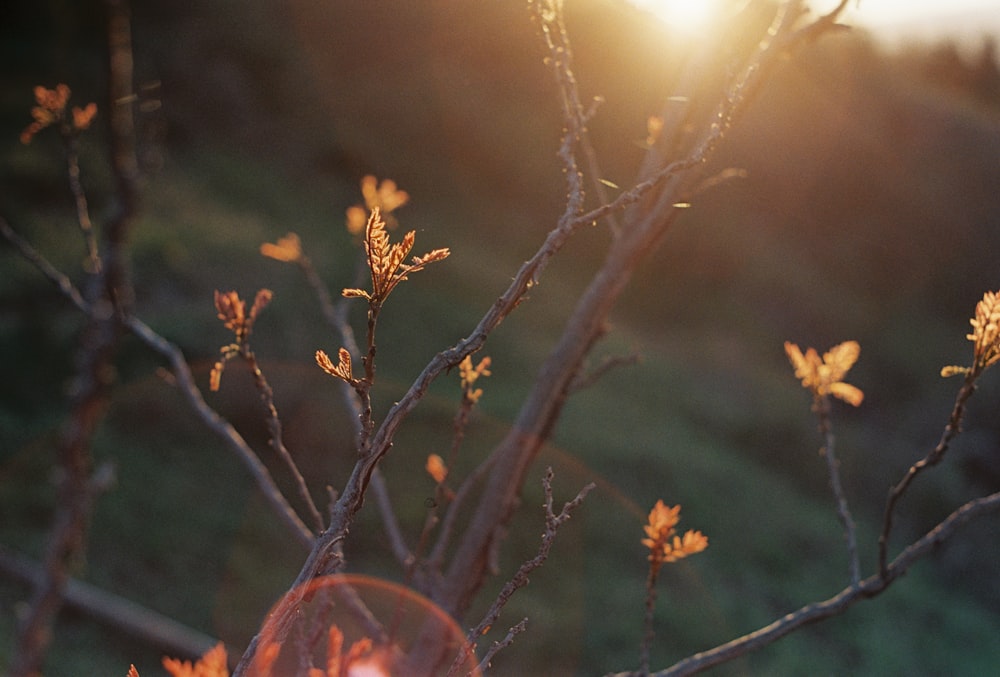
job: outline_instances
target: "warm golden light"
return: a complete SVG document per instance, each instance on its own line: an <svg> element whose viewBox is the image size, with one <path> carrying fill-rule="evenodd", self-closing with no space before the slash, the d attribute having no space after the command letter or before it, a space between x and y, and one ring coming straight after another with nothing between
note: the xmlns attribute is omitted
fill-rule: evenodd
<svg viewBox="0 0 1000 677"><path fill-rule="evenodd" d="M633 5L642 10L648 12L658 19L674 27L693 32L698 32L706 26L717 12L718 0L631 0Z"/></svg>

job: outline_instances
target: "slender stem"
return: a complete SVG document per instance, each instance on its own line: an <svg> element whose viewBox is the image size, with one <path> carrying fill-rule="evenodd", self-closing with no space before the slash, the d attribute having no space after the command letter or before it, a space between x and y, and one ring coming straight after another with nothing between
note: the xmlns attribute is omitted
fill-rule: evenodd
<svg viewBox="0 0 1000 677"><path fill-rule="evenodd" d="M250 473L267 502L299 542L308 547L314 542L314 535L288 503L268 470L239 432L226 420L219 415L205 400L195 380L181 349L160 335L136 317L129 316L125 318L125 326L146 345L168 360L177 387L202 422L236 454Z"/></svg>
<svg viewBox="0 0 1000 677"><path fill-rule="evenodd" d="M839 463L835 454L835 438L832 425L829 396L823 395L816 395L814 402L814 409L819 421L819 429L824 441L824 445L819 452L826 460L830 484L837 506L837 513L844 530L849 560L849 573L851 584L857 586L860 581L860 565L857 546L856 529L841 482Z"/></svg>
<svg viewBox="0 0 1000 677"><path fill-rule="evenodd" d="M443 519L436 542L428 557L428 566L438 570L443 561L458 519L462 513L463 507L489 471L493 464L493 459L488 459L477 466L475 470L466 477L456 492Z"/></svg>
<svg viewBox="0 0 1000 677"><path fill-rule="evenodd" d="M522 563L518 570L504 586L498 594L490 608L478 624L467 633L467 652L460 652L456 658L449 676L464 661L468 653L474 650L478 638L487 633L497 620L505 606L516 591L528 584L529 574L543 565L548 558L553 544L560 527L571 518L572 514L583 502L588 494L597 486L592 482L582 488L573 499L565 503L557 515L553 508L554 500L552 486L554 475L552 468L548 467L542 479L545 515L545 528L538 551L535 557Z"/></svg>
<svg viewBox="0 0 1000 677"><path fill-rule="evenodd" d="M958 393L948 422L937 445L922 459L910 467L900 481L889 490L883 517L883 523L879 538L879 572L885 577L888 573L887 564L889 539L893 525L895 507L916 477L929 468L939 463L943 458L951 442L959 434L967 402L975 392L977 379L982 372L975 368L966 374L963 384Z"/></svg>
<svg viewBox="0 0 1000 677"><path fill-rule="evenodd" d="M651 647L655 638L654 621L654 614L657 595L656 586L660 567L658 562L651 561L646 582L646 590L643 639L640 646L639 674L644 677L649 675Z"/></svg>
<svg viewBox="0 0 1000 677"><path fill-rule="evenodd" d="M406 570L405 582L408 586L412 581L420 566L424 565L430 574L439 573L441 561L428 558L421 562L426 547L431 538L432 531L440 522L440 510L443 503L453 501L456 495L446 484L447 478L436 484L433 502L427 514L418 541ZM444 466L450 471L455 465L471 412L476 403L465 394L453 421L453 434L451 446ZM442 540L447 543L448 535L442 533ZM449 506L446 516L452 513Z"/></svg>
<svg viewBox="0 0 1000 677"><path fill-rule="evenodd" d="M284 498L265 467L239 432L208 405L195 382L189 366L180 348L163 337L135 316L128 315L121 319L125 327L150 348L162 355L170 364L175 383L201 420L236 453L250 472L266 499L300 542L307 546L312 544L313 534L301 521ZM80 311L89 316L95 312L92 306L72 283L68 277L57 269L40 253L12 229L5 219L0 216L0 233L18 249L22 256L42 272Z"/></svg>
<svg viewBox="0 0 1000 677"><path fill-rule="evenodd" d="M340 297L335 304L328 290L309 259L303 255L298 262L320 305L321 311L327 323L340 337L341 344L352 355L358 355L360 351L354 331L348 319L348 299ZM373 472L370 485L390 547L398 562L405 566L412 558L390 498L389 491L381 471L376 467ZM347 381L337 380L347 410L352 413L353 439L360 440L362 433L362 405L358 393ZM353 287L360 287L367 272L365 256L359 256Z"/></svg>
<svg viewBox="0 0 1000 677"><path fill-rule="evenodd" d="M85 300L83 294L73 283L70 278L55 267L36 249L16 232L4 218L0 216L0 234L16 248L24 259L34 266L48 279L58 287L61 293L65 296L80 310L86 314L91 314L91 307L89 302Z"/></svg>
<svg viewBox="0 0 1000 677"><path fill-rule="evenodd" d="M64 136L68 172L68 181L71 193L73 197L77 216L77 222L82 233L87 251L88 271L96 274L101 272L102 266L95 231L90 217L87 197L81 182L78 148L78 139L72 132Z"/></svg>
<svg viewBox="0 0 1000 677"><path fill-rule="evenodd" d="M486 674L487 669L490 667L495 656L502 650L513 644L517 635L523 633L526 629L528 619L524 618L509 629L507 635L501 640L492 643L491 647L484 655L477 667L477 672L472 674Z"/></svg>
<svg viewBox="0 0 1000 677"><path fill-rule="evenodd" d="M281 421L274 403L273 391L261 369L255 355L245 342L241 347L241 354L250 366L256 386L266 413L266 423L269 431L270 445L287 467L293 479L300 497L305 504L317 534L324 529L324 523L312 497L305 480L298 467L284 443L283 438Z"/></svg>

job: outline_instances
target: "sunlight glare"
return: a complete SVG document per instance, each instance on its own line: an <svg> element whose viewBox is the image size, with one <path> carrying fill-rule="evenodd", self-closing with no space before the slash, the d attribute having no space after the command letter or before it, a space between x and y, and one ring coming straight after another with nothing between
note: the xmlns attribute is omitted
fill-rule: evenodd
<svg viewBox="0 0 1000 677"><path fill-rule="evenodd" d="M641 10L648 12L661 21L674 27L693 32L701 31L710 21L717 9L717 2L712 0L631 0L632 4Z"/></svg>

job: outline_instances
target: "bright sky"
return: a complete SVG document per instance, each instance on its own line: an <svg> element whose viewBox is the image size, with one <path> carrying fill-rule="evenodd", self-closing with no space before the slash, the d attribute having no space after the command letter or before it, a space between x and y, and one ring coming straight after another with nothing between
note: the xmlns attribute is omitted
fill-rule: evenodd
<svg viewBox="0 0 1000 677"><path fill-rule="evenodd" d="M985 34L1000 35L1000 0L860 0L851 0L845 16L846 22L872 29L877 35L893 41L906 38L935 39L945 37L980 38ZM635 5L658 14L667 22L688 27L694 32L698 30L698 24L711 20L712 13L720 6L733 6L735 0L629 0ZM816 12L828 11L837 5L836 0L815 0L810 4Z"/></svg>
<svg viewBox="0 0 1000 677"><path fill-rule="evenodd" d="M849 21L871 28L876 33L893 40L910 37L929 39L949 37L978 39L987 34L1000 35L1000 0L862 0L859 7L852 0L847 17Z"/></svg>
<svg viewBox="0 0 1000 677"><path fill-rule="evenodd" d="M849 4L848 12L862 21L873 24L896 23L905 23L913 21L931 20L939 16L955 15L978 10L992 10L996 13L1000 13L1000 3L994 0L861 0L860 5L855 0Z"/></svg>

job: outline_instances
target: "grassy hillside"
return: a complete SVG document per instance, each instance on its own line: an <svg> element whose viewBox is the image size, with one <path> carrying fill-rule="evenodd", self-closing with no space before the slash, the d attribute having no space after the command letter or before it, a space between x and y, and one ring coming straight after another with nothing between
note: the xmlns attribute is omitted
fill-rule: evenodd
<svg viewBox="0 0 1000 677"><path fill-rule="evenodd" d="M511 606L500 624L530 617L530 631L496 661L498 674L592 675L636 665L646 557L639 543L645 512L657 498L684 505L684 525L705 531L713 543L706 553L663 573L655 666L713 646L844 587L847 565L806 393L796 384L781 347L785 339L823 349L846 338L860 340L863 354L850 379L867 393L862 409L835 411L844 480L863 539L862 564L870 572L885 488L938 438L958 385L937 377L941 365L968 362L967 320L983 291L1000 288L1000 110L988 99L927 77L920 58L883 56L862 35L823 39L784 67L722 149L716 167L744 167L748 176L702 194L633 281L599 354L640 353L641 364L617 371L574 399L532 476L553 464L559 499L593 479L600 487L561 536L552 558ZM342 226L344 208L359 200L356 181L366 170L394 178L414 196L399 218L417 233L417 250L449 245L453 257L402 286L387 306L381 338L378 403L383 412L434 353L465 335L552 225L564 191L555 155L561 122L534 28L520 3L356 1L324 3L135 3L138 76L162 107L141 117L148 177L135 247L137 310L146 321L185 348L202 380L226 335L211 305L212 289L272 287L276 296L255 330L255 348L274 385L290 448L320 480L338 486L351 464L337 393L310 361L314 350L337 348L295 271L257 255L258 244L295 229L333 290L350 283L356 250ZM269 515L237 460L202 431L139 345L128 342L119 366L122 381L94 454L117 465L119 484L99 503L82 577L238 646L295 574L302 555ZM941 550L883 597L710 674L985 675L1000 659L1000 561L994 523L970 530L966 541ZM79 319L28 265L0 247L0 544L38 557L51 516L53 450ZM68 81L82 101L100 97L100 46L91 8L52 3L36 12L23 3L5 29L0 112L0 212L59 264L72 270L79 257L55 139L20 146L34 84ZM625 185L639 156L647 118L669 93L670 70L679 58L659 29L634 20L611 1L569 3L583 94L607 97L594 129L606 178ZM486 349L495 366L464 452L468 467L503 434L608 237L601 226L581 233ZM908 498L901 534L918 535L964 500L1000 487L995 373L975 397L955 454ZM427 453L447 445L458 383L442 383L397 441L384 469L414 534L433 487L420 468ZM47 674L123 674L129 662L157 675L159 654L68 612L61 618ZM266 435L245 375L234 369L212 401L262 450ZM535 551L540 524L538 480L533 478L501 565L507 573ZM373 515L366 511L347 552L356 569L397 577ZM98 216L108 204L98 129L84 145L84 173ZM0 665L5 664L24 588L0 579Z"/></svg>

